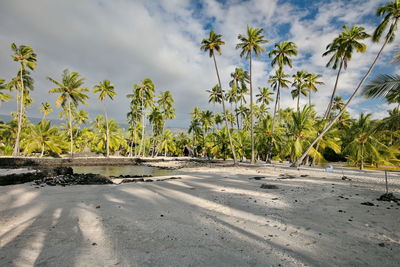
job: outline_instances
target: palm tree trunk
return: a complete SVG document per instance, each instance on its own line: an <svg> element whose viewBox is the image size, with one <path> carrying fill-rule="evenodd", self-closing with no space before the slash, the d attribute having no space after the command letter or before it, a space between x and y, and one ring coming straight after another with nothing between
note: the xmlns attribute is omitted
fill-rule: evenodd
<svg viewBox="0 0 400 267"><path fill-rule="evenodd" d="M336 78L334 86L330 100L329 104L326 111L324 115L324 119L329 119L329 118L333 104L334 99L336 92L339 79L343 65L343 61L344 59L342 58Z"/></svg>
<svg viewBox="0 0 400 267"><path fill-rule="evenodd" d="M72 119L71 104L69 99L68 104L69 120L70 136L70 157L73 158L73 134L72 123Z"/></svg>
<svg viewBox="0 0 400 267"><path fill-rule="evenodd" d="M130 151L128 156L131 157L133 156L133 150L134 138L133 125L133 121L132 119L131 125L132 135L130 147Z"/></svg>
<svg viewBox="0 0 400 267"><path fill-rule="evenodd" d="M278 85L276 97L274 108L274 110L271 127L271 142L270 142L267 154L266 161L267 163L271 163L272 154L273 144L274 140L273 137L275 122L276 115L277 111L279 111L278 107L278 103L280 99L280 83L278 83Z"/></svg>
<svg viewBox="0 0 400 267"><path fill-rule="evenodd" d="M299 91L297 102L297 112L301 111L300 110L299 105L300 97L300 93Z"/></svg>
<svg viewBox="0 0 400 267"><path fill-rule="evenodd" d="M22 128L22 119L24 108L24 83L22 73L23 75L23 66L21 62L20 67L20 82L21 86L20 90L21 90L20 96L21 94L20 101L20 108L18 112L18 119L17 134L14 148L13 155L14 156L19 156L20 152L20 136Z"/></svg>
<svg viewBox="0 0 400 267"><path fill-rule="evenodd" d="M239 131L240 130L239 119L239 115L237 111L238 111L237 108L237 101L235 101L235 111L237 126L237 130Z"/></svg>
<svg viewBox="0 0 400 267"><path fill-rule="evenodd" d="M214 53L213 55L213 59L217 75L219 86L221 91L222 99L222 104L225 121L225 124L227 128L228 134L229 139L232 153L233 157L234 165L236 165L236 158L235 147L234 149L232 138L229 127L227 117L225 106L224 95L221 82L217 65Z"/></svg>
<svg viewBox="0 0 400 267"><path fill-rule="evenodd" d="M43 157L45 148L44 143L42 143L41 150L40 158L41 157Z"/></svg>
<svg viewBox="0 0 400 267"><path fill-rule="evenodd" d="M375 67L376 63L387 44L390 37L389 35L385 40L385 41L375 58L368 70L367 72L361 80L351 96L350 97L346 103L343 108L335 118L327 125L326 125L322 131L315 139L307 148L301 157L295 162L290 166L294 167L298 167L304 159L311 149L324 135L334 124L340 117L345 111L347 107L355 96L363 84L370 74L373 68ZM395 24L397 24L397 18L394 23Z"/></svg>
<svg viewBox="0 0 400 267"><path fill-rule="evenodd" d="M144 140L145 138L145 115L143 110L142 119L142 131L141 146L142 155L144 158L145 154ZM140 153L139 154L140 156Z"/></svg>
<svg viewBox="0 0 400 267"><path fill-rule="evenodd" d="M309 91L309 105L311 108L311 91Z"/></svg>
<svg viewBox="0 0 400 267"><path fill-rule="evenodd" d="M254 164L255 162L254 140L253 118L253 100L252 81L252 54L250 50L250 59L249 57L250 63L250 85L250 115L251 141L251 164Z"/></svg>
<svg viewBox="0 0 400 267"><path fill-rule="evenodd" d="M108 159L109 155L109 131L108 118L106 106L106 104L104 101L104 107L103 105L104 109L105 116L106 128L106 156ZM107 99L103 100L106 101L106 100Z"/></svg>
<svg viewBox="0 0 400 267"><path fill-rule="evenodd" d="M362 143L361 146L361 157L360 170L363 170L364 168L364 143Z"/></svg>

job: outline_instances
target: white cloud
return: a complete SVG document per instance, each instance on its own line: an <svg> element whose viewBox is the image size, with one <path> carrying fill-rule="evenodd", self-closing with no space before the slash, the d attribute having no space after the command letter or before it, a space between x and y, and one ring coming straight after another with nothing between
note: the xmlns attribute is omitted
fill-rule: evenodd
<svg viewBox="0 0 400 267"><path fill-rule="evenodd" d="M371 14L380 1L333 1L320 7L316 4L309 6L317 11L315 18L310 17L311 11L277 0L227 1L205 0L201 2L203 10L199 11L190 0L131 1L127 0L108 1L100 0L77 1L25 0L3 1L0 11L0 22L2 26L0 37L0 76L9 78L17 72L17 66L10 58L10 42L31 45L38 54L38 67L33 75L37 84L33 97L37 100L29 112L34 116L39 116L38 107L43 100L54 103L55 97L47 93L52 86L45 78L49 76L58 79L64 68L77 71L87 78L86 86L90 87L104 79L109 79L116 84L118 96L111 106L110 115L120 122L125 122L125 115L128 111L128 101L124 96L132 90L132 85L147 77L153 78L158 91L171 90L176 101L177 119L168 125L186 127L189 119L188 114L195 105L220 111L220 107L209 106L207 91L217 82L212 60L199 49L201 40L208 35L207 23L212 23L213 29L222 34L226 44L222 49L223 55L217 58L225 90L236 65L247 68L247 61L239 57L239 51L235 49L238 34L245 32L247 24L265 29L265 37L269 40L268 49L276 42L289 39L298 43L300 55L295 61L295 68L287 72L303 69L322 74L326 85L320 86L318 94L312 96L319 112L323 111L331 93L336 72L324 67L327 59L320 57L326 46L341 30L338 24L345 23L350 25L361 22L364 15ZM379 46L368 43L369 49L365 55L355 55L341 78L338 89L339 94L349 94L371 61ZM270 60L265 56L254 60L254 92L260 86L265 86L271 71ZM283 91L281 107L295 107L296 101L292 100L288 89ZM87 108L93 117L102 110L94 97ZM15 103L8 103L2 106L1 114L15 110ZM289 32L282 35L280 26L286 24ZM370 33L376 25L365 23L365 27ZM302 104L306 104L308 99L302 99Z"/></svg>

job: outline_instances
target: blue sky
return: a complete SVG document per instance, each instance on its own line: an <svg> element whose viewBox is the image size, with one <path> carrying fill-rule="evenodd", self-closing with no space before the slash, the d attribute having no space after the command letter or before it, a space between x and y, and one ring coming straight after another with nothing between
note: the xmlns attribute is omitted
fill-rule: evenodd
<svg viewBox="0 0 400 267"><path fill-rule="evenodd" d="M386 1L364 1L360 0L338 1L304 1L250 0L246 1L226 0L222 1L212 0L164 0L156 1L134 0L88 0L84 1L74 0L13 0L0 3L0 21L2 28L0 35L0 77L9 79L17 72L17 64L11 60L10 43L31 45L38 54L38 66L33 75L37 85L32 95L36 101L28 111L33 116L40 117L38 109L41 102L47 101L53 104L56 97L48 94L51 84L46 80L47 76L58 79L65 68L81 73L87 79L85 85L90 89L101 80L110 79L116 86L118 95L115 101L109 104L111 116L123 123L129 106L125 95L131 92L133 85L148 77L154 80L158 92L168 90L172 92L176 100L177 118L167 124L172 127L188 127L190 110L195 106L220 112L221 107L208 104L206 91L217 83L212 61L199 48L201 41L211 28L222 34L226 43L218 60L224 87L228 87L229 75L238 66L247 68L247 62L239 57L239 52L235 48L238 33L244 33L247 25L262 27L268 40L267 51L277 42L287 40L296 42L299 48L299 56L294 59L294 68L286 71L291 74L301 69L323 75L324 86L319 86L319 91L313 98L317 111L322 113L328 102L336 72L324 66L328 59L321 56L327 44L339 34L344 23L350 26L357 24L365 27L370 34L381 20L374 15L376 7ZM367 40L368 49L366 54L355 54L338 86L338 94L347 98L372 61L380 46ZM375 118L383 118L390 107L382 100L369 100L358 96L349 109L352 116L357 116L361 112L372 112ZM266 81L271 73L270 60L266 54L254 61L254 88L269 86ZM386 49L372 77L377 73L399 73L399 67L388 63L394 52L394 44ZM96 97L92 94L88 106L83 106L93 118L102 111L101 105L95 101ZM285 90L282 96L282 107L295 107L295 101L291 99L290 90ZM1 105L0 114L8 114L15 109L15 101ZM58 118L58 109L49 117ZM308 103L304 97L300 104Z"/></svg>

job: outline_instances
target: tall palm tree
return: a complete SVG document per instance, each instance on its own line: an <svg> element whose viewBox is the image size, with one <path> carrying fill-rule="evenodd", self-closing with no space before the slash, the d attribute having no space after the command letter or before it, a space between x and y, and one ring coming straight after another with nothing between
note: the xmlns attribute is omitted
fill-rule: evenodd
<svg viewBox="0 0 400 267"><path fill-rule="evenodd" d="M292 86L296 87L291 92L292 97L293 99L297 98L297 110L299 113L300 109L300 96L302 95L307 96L308 94L307 80L309 75L309 73L308 73L303 70L299 71L296 71L298 72L291 77L293 77L293 81Z"/></svg>
<svg viewBox="0 0 400 267"><path fill-rule="evenodd" d="M154 84L152 80L148 78L146 78L140 83L142 84L135 84L134 87L134 93L136 98L139 99L141 112L142 122L142 138L138 154L140 155L141 151L143 151L143 157L145 154L144 140L145 136L145 117L146 109L150 107L154 104L153 102L155 90L155 88Z"/></svg>
<svg viewBox="0 0 400 267"><path fill-rule="evenodd" d="M51 107L50 103L46 102L42 102L41 106L40 107L40 111L43 115L43 119L42 117L43 121L53 110Z"/></svg>
<svg viewBox="0 0 400 267"><path fill-rule="evenodd" d="M366 49L366 45L360 41L364 40L370 37L370 35L366 33L364 28L356 25L349 29L346 24L343 27L343 32L331 43L326 47L326 51L322 56L332 55L330 59L326 65L327 67L331 66L335 71L338 67L338 70L334 86L330 100L326 111L323 118L329 119L330 114L332 107L333 100L335 96L339 79L342 69L347 70L348 63L351 59L354 51L362 53L365 53Z"/></svg>
<svg viewBox="0 0 400 267"><path fill-rule="evenodd" d="M283 71L283 67L284 66L280 67L275 71L275 75L271 76L270 76L268 81L271 85L274 91L277 91L276 96L273 115L272 119L271 128L271 138L274 138L277 135L274 135L275 125L276 115L279 114L280 106L280 92L281 88L289 88L289 83L290 81L286 79L290 76L286 74ZM271 139L269 147L266 158L266 162L270 164L271 160L272 150L274 146L274 139Z"/></svg>
<svg viewBox="0 0 400 267"><path fill-rule="evenodd" d="M24 72L27 72L27 68L34 70L37 64L37 56L34 52L32 48L29 46L22 45L18 46L14 43L12 43L11 48L15 54L12 57L14 61L18 62L20 66L19 67L19 74L20 76L18 90L19 92L17 97L20 105L18 113L18 126L16 138L14 147L13 156L18 156L20 152L20 137L22 126L22 122L24 111L24 94L25 90L24 81L24 77L23 79Z"/></svg>
<svg viewBox="0 0 400 267"><path fill-rule="evenodd" d="M259 87L259 89L260 93L256 95L257 99L257 103L260 103L265 105L268 106L273 99L273 98L270 96L274 94L273 93L269 91L269 88L263 87L264 88Z"/></svg>
<svg viewBox="0 0 400 267"><path fill-rule="evenodd" d="M153 142L152 157L156 156L156 152L158 155L157 148L157 140L159 136L163 134L163 129L164 119L163 114L159 107L155 106L154 106L148 117L149 121L152 126L153 134Z"/></svg>
<svg viewBox="0 0 400 267"><path fill-rule="evenodd" d="M253 52L256 57L259 57L261 53L265 52L267 50L261 45L268 42L264 37L264 35L262 35L263 29L259 28L253 28L247 25L247 30L246 35L239 34L238 38L240 42L236 45L236 49L241 49L240 56L249 59L250 75L250 123L251 129L250 127L251 135L251 163L253 164L255 163L254 142L254 137L253 108L253 102L252 79L252 62Z"/></svg>
<svg viewBox="0 0 400 267"><path fill-rule="evenodd" d="M73 130L72 123L73 117L72 113L73 109L77 107L79 103L88 104L85 100L89 98L85 93L90 91L88 88L82 87L84 83L85 78L80 77L79 73L75 72L69 72L67 68L63 72L61 81L58 81L50 77L46 78L58 87L50 89L48 93L56 93L60 94L56 100L56 107L62 107L67 110L68 114L67 116L69 125L70 137L70 154L73 158L73 145L74 147L73 138Z"/></svg>
<svg viewBox="0 0 400 267"><path fill-rule="evenodd" d="M307 75L306 82L306 88L307 86L309 93L308 91L309 97L309 106L311 106L311 92L318 92L317 85L323 85L326 83L316 80L321 77L323 76L318 74L313 73L309 73L309 75Z"/></svg>
<svg viewBox="0 0 400 267"><path fill-rule="evenodd" d="M228 121L226 115L225 101L224 92L222 88L222 86L219 73L215 56L215 51L219 53L220 56L221 54L221 46L225 44L225 42L221 40L222 36L223 35L217 34L212 30L209 34L209 38L207 39L203 39L201 43L201 50L205 51L205 52L209 51L209 57L212 57L214 62L216 72L219 86L222 98L221 104L222 102L223 113L225 117L225 122L228 132L231 150L232 152L234 164L236 165L236 155L235 150L232 139L231 133L228 125Z"/></svg>
<svg viewBox="0 0 400 267"><path fill-rule="evenodd" d="M238 112L236 112L238 108L238 102L241 105L246 102L245 96L248 92L247 84L249 83L249 73L241 68L235 68L235 70L231 75L232 80L229 82L229 86L234 90L236 98L235 101L235 108L236 118L238 130L240 130L239 116Z"/></svg>
<svg viewBox="0 0 400 267"><path fill-rule="evenodd" d="M353 93L347 101L342 111L338 113L335 118L328 123L321 132L315 139L307 148L302 155L292 166L299 166L306 156L311 149L318 141L334 124L341 116L345 111L347 107L351 102L365 81L368 77L375 66L380 56L387 44L393 42L395 38L395 34L397 30L398 24L400 17L400 0L396 0L394 1L390 1L387 5L378 7L376 12L377 16L383 16L384 18L375 30L372 38L374 42L379 42L384 32L387 30L385 40L382 45L380 49L366 73L361 80L355 89Z"/></svg>
<svg viewBox="0 0 400 267"><path fill-rule="evenodd" d="M111 99L112 101L115 96L116 96L115 87L109 80L105 80L94 86L94 93L99 93L98 100L102 102L103 102L104 111L105 115L106 133L106 156L108 159L109 155L109 133L108 118L106 105L106 101L107 97Z"/></svg>
<svg viewBox="0 0 400 267"><path fill-rule="evenodd" d="M220 85L215 85L211 90L207 90L207 91L209 94L209 103L222 103L222 100L223 94L219 86Z"/></svg>

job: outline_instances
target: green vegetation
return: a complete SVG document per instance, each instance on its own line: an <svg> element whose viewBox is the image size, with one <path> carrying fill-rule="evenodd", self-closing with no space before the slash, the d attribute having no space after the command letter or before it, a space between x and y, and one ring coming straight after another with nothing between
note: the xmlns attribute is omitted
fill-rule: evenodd
<svg viewBox="0 0 400 267"><path fill-rule="evenodd" d="M263 29L248 26L245 34L240 34L236 46L248 69L237 67L230 75L229 89L224 90L215 54L222 56L221 48L225 43L221 34L210 31L209 36L201 41L200 48L212 58L216 74L215 85L207 90L208 102L222 109L219 113L194 107L190 114L191 120L186 132L174 132L167 128L167 121L175 118L174 99L170 91L159 91L149 77L134 85L131 93L125 96L131 101L127 109L128 130L120 128L116 121L108 117L106 102L115 98L119 89L107 79L93 86L93 91L104 107L104 115L97 115L93 121L84 109L80 109L79 104L87 104L89 89L84 86L85 80L78 72L64 71L60 80L48 79L54 87L49 92L58 94L54 107L60 108L60 118L65 119L65 125L55 127L45 118L53 111L52 103L43 102L40 108L43 117L40 123L32 124L27 117L27 109L33 101L29 93L34 87L34 81L31 75L37 64L37 56L30 46L11 44L13 60L18 63L17 74L9 80L0 79L0 102L11 101L14 91L18 110L12 114L13 119L8 123L0 123L0 155L20 155L53 156L69 153L89 152L103 154L107 157L113 154L130 157L139 156L180 156L187 155L210 158L233 159L234 163L248 159L253 163L257 160L288 160L294 167L303 164L315 164L327 161L346 161L351 166L359 168L400 168L400 76L395 74L378 74L364 87L364 83L370 74L387 44L394 41L400 15L400 1L396 0L377 8L377 16L384 18L371 35L361 26L343 26L343 31L328 45L322 56L329 56L326 67L332 68L336 75L329 103L324 113L319 116L312 105L311 95L318 94L319 87L324 83L322 75L304 70L294 70L292 76L286 73L293 65L293 58L298 55L298 46L289 40L275 43L269 52L264 45L268 42L263 34ZM368 49L365 43L370 36L374 42L382 42L381 48L351 96L345 101L338 95L337 86L343 72L351 70L350 63L355 53L365 53ZM373 120L370 114L360 114L359 118L352 118L346 109L361 88L365 97L380 97L398 106L388 111L388 116L380 120ZM274 71L258 89L258 93L253 90L253 59L267 53ZM291 95L296 101L295 107L280 109L281 95L283 89L291 91ZM398 49L391 62L399 64L400 54ZM301 106L301 97L308 97L308 105Z"/></svg>

